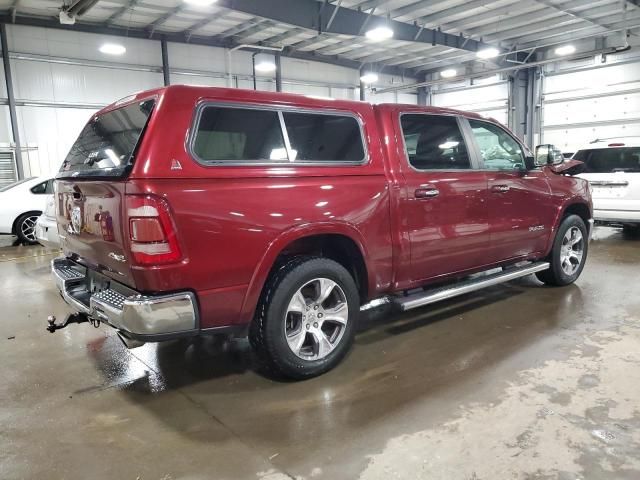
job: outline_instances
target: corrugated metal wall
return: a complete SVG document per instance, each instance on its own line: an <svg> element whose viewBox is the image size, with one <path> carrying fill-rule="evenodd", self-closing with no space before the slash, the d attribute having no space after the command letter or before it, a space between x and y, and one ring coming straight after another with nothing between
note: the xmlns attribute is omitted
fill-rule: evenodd
<svg viewBox="0 0 640 480"><path fill-rule="evenodd" d="M598 58L571 64L564 64L562 68L550 69L546 73L543 86L543 142L555 144L567 152L573 152L596 138L605 138L621 136L640 136L640 57L637 53L633 56L629 55L608 56L606 65L601 63Z"/></svg>
<svg viewBox="0 0 640 480"><path fill-rule="evenodd" d="M509 86L507 81L502 80L497 77L486 79L476 80L470 85L463 84L443 86L432 91L432 102L433 106L446 107L478 113L486 117L494 118L506 126L508 121L508 110Z"/></svg>

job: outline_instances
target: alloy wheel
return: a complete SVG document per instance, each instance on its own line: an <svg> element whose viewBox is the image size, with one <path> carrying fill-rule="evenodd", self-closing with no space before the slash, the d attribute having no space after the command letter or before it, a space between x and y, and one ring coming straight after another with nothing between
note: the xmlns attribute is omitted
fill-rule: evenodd
<svg viewBox="0 0 640 480"><path fill-rule="evenodd" d="M560 261L561 267L565 274L571 277L581 266L584 254L584 238L581 230L578 227L574 226L567 230L563 238L560 253Z"/></svg>
<svg viewBox="0 0 640 480"><path fill-rule="evenodd" d="M29 216L24 219L20 226L20 230L23 237L24 238L31 242L36 242L36 233L35 231L36 223L39 217L37 216Z"/></svg>
<svg viewBox="0 0 640 480"><path fill-rule="evenodd" d="M327 357L339 344L344 335L348 320L349 309L345 294L339 284L329 278L316 278L303 285L293 296L287 308L285 316L285 336L290 349L297 356L306 360L318 360Z"/></svg>

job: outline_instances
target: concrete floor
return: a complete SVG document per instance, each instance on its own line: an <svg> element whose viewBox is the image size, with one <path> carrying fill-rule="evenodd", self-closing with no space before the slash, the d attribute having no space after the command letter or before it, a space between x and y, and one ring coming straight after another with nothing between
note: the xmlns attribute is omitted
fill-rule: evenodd
<svg viewBox="0 0 640 480"><path fill-rule="evenodd" d="M38 247L0 247L0 346L0 479L9 479L341 479L640 479L640 238L625 237L619 230L598 228L586 269L575 286L545 289L533 277L403 315L379 311L364 317L354 349L339 368L317 379L299 383L278 382L260 374L244 341L148 345L128 352L110 330L75 325L51 335L44 330L46 315L53 313L62 318L66 310L50 279L48 263L53 253Z"/></svg>

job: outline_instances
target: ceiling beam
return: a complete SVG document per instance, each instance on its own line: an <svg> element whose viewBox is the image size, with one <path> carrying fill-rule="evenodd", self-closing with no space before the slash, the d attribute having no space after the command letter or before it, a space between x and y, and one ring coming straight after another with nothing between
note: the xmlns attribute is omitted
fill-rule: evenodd
<svg viewBox="0 0 640 480"><path fill-rule="evenodd" d="M361 26L367 22L368 28L387 24L394 32L394 39L403 41L446 46L462 50L475 51L487 47L484 43L477 40L466 39L459 35L450 34L437 30L421 27L415 24L409 24L373 15L369 20L369 14L348 8L339 8L335 5L319 2L315 0L219 0L217 5L241 12L298 27L327 33L362 37ZM330 18L334 18L332 24L327 28ZM338 8L337 12L333 11Z"/></svg>
<svg viewBox="0 0 640 480"><path fill-rule="evenodd" d="M149 39L164 39L169 42L199 45L222 48L232 48L240 45L231 38L225 38L218 36L209 37L193 35L188 39L184 32L174 33L166 33L150 32L146 29L138 28L129 28L84 22L77 22L73 25L60 24L58 20L52 17L34 17L17 15L14 24L95 34L112 35L128 38ZM324 63L341 66L357 70L361 67L359 62L351 60L338 56L332 56L320 55L308 52L300 52L285 48L281 54L284 57ZM385 72L392 75L399 75L414 78L411 71L402 68L386 67ZM12 24L12 17L9 10L0 13L0 23Z"/></svg>

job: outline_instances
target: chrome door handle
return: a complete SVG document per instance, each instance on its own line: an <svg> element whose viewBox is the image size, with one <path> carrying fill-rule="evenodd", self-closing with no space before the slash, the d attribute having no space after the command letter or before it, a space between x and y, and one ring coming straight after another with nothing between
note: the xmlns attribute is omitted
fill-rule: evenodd
<svg viewBox="0 0 640 480"><path fill-rule="evenodd" d="M492 187L491 190L494 193L504 193L509 191L510 189L511 188L507 185L496 185Z"/></svg>
<svg viewBox="0 0 640 480"><path fill-rule="evenodd" d="M439 195L439 190L435 188L419 188L414 191L415 198L420 199L424 199L433 198Z"/></svg>

